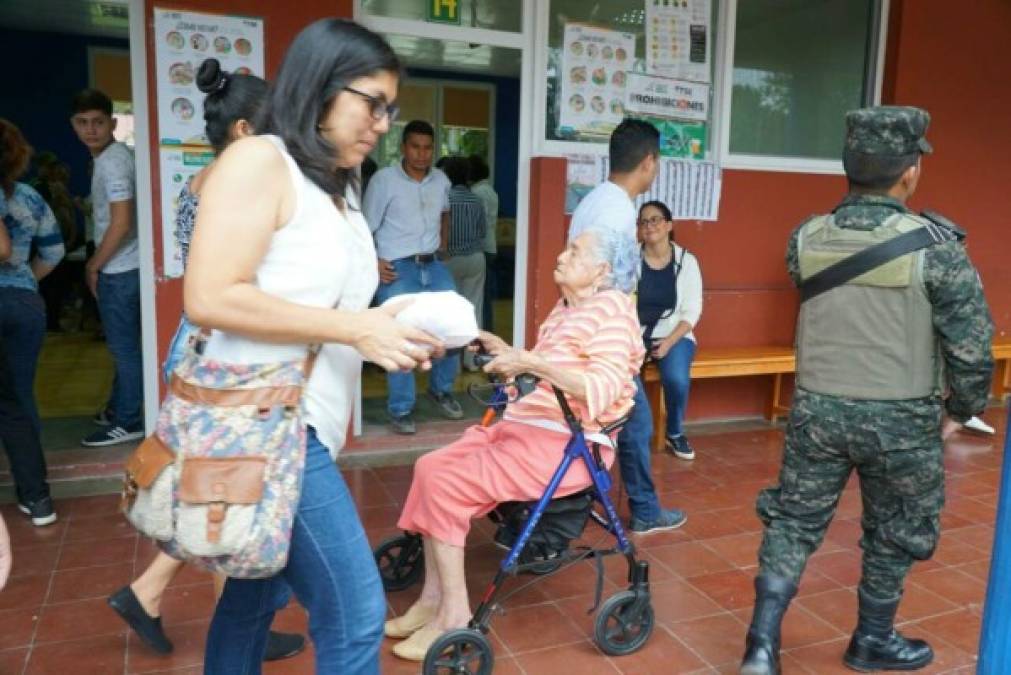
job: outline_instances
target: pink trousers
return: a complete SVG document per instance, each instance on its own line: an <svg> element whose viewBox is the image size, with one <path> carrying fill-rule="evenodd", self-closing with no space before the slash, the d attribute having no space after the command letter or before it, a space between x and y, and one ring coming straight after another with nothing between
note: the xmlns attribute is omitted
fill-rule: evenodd
<svg viewBox="0 0 1011 675"><path fill-rule="evenodd" d="M415 464L413 480L398 525L400 529L420 533L452 545L464 547L471 519L487 514L501 501L530 501L540 498L560 462L570 435L503 419L490 427L473 426L456 442L422 457ZM592 481L583 461L577 459L570 467L554 496L562 497L588 487ZM613 449L601 446L603 460L610 466L614 458Z"/></svg>

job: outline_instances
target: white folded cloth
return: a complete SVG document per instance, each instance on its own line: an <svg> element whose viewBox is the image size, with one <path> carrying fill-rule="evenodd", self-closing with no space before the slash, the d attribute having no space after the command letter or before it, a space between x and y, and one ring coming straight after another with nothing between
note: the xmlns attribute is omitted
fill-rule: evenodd
<svg viewBox="0 0 1011 675"><path fill-rule="evenodd" d="M441 291L437 292L424 292L395 296L384 302L382 306L410 299L411 303L396 315L397 320L415 328L426 331L443 342L447 349L460 348L470 343L478 337L478 330L473 305L464 297L453 291Z"/></svg>
<svg viewBox="0 0 1011 675"><path fill-rule="evenodd" d="M995 429L978 417L974 416L963 425L966 429L978 432L991 435L995 433Z"/></svg>

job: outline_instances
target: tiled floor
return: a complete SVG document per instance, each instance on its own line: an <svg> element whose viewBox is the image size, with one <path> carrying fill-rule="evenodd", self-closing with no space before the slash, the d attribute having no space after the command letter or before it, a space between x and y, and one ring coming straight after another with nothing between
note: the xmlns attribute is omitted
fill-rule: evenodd
<svg viewBox="0 0 1011 675"><path fill-rule="evenodd" d="M505 613L494 618L492 639L498 674L736 672L753 597L751 584L761 527L752 510L756 492L774 479L780 452L781 431L732 431L695 436L698 459L689 464L667 456L655 456L654 471L663 502L687 510L690 519L683 529L637 539L642 553L650 562L657 630L639 654L613 659L599 653L590 640L593 616L588 615L594 581L593 568L586 562L519 592L505 603ZM168 592L163 605L164 622L177 650L169 657L158 657L139 644L105 605L105 596L135 575L153 555L152 545L140 540L116 512L116 497L82 497L59 502L60 522L37 531L8 505L1 508L11 527L15 551L14 577L0 597L0 674L199 673L206 626L214 603L208 576L187 569ZM942 541L934 560L914 567L900 612L903 631L930 639L938 656L927 672L973 672L992 539L1003 432L1003 411L992 409L986 419L999 427L997 437L959 436L947 447L948 497ZM813 557L784 627L784 673L846 673L839 661L855 619L855 586L859 573L859 493L851 483L821 550ZM373 544L391 533L410 480L411 467L349 470L345 472ZM477 521L468 552L468 577L472 597L482 592L502 554L489 543L491 529L487 521ZM265 673L312 673L310 652L290 661L267 665ZM612 557L607 566L605 597L623 584L624 562ZM305 631L303 611L293 605L280 614L275 626ZM418 666L395 660L385 643L382 660L384 673L418 673ZM413 589L389 596L391 612L404 611L417 593Z"/></svg>

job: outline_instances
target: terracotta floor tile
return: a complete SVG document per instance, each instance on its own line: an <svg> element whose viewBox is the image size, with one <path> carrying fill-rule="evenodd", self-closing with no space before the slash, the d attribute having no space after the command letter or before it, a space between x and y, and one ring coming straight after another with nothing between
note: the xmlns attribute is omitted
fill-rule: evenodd
<svg viewBox="0 0 1011 675"><path fill-rule="evenodd" d="M57 566L58 570L104 565L110 565L134 559L137 545L137 535L97 542L77 542L64 544Z"/></svg>
<svg viewBox="0 0 1011 675"><path fill-rule="evenodd" d="M854 545L844 550L817 556L813 556L809 559L807 570L818 572L827 576L844 586L854 586L858 583L861 573L861 556L859 550Z"/></svg>
<svg viewBox="0 0 1011 675"><path fill-rule="evenodd" d="M27 647L20 648L8 649L0 651L0 673L7 673L13 675L19 675L22 673L29 651Z"/></svg>
<svg viewBox="0 0 1011 675"><path fill-rule="evenodd" d="M206 583L201 585L193 585L168 588L163 595L161 605L161 611L163 623L167 627L199 620L209 620L213 614L216 602L212 583Z"/></svg>
<svg viewBox="0 0 1011 675"><path fill-rule="evenodd" d="M39 621L38 631L35 636L35 643L58 642L111 634L124 635L128 629L119 616L108 607L104 598L95 598L86 600L44 606Z"/></svg>
<svg viewBox="0 0 1011 675"><path fill-rule="evenodd" d="M61 519L50 525L43 527L35 527L28 518L19 512L14 515L5 519L12 546L16 549L57 544L61 543L66 532L67 522Z"/></svg>
<svg viewBox="0 0 1011 675"><path fill-rule="evenodd" d="M504 615L496 616L493 622L497 634L508 649L515 654L576 642L584 639L580 630L555 604L545 604L540 606L525 607L507 611Z"/></svg>
<svg viewBox="0 0 1011 675"><path fill-rule="evenodd" d="M76 675L105 675L122 671L125 656L126 644L125 634L117 634L66 641L49 644L32 649L24 675L52 675L58 673L72 673Z"/></svg>
<svg viewBox="0 0 1011 675"><path fill-rule="evenodd" d="M973 545L942 535L937 548L933 556L932 560L942 565L959 565L989 559L990 555L990 548L984 550Z"/></svg>
<svg viewBox="0 0 1011 675"><path fill-rule="evenodd" d="M850 634L857 623L857 597L855 588L845 588L797 598L794 602L799 604L814 615L833 626L845 634Z"/></svg>
<svg viewBox="0 0 1011 675"><path fill-rule="evenodd" d="M722 607L729 610L750 606L755 599L753 575L739 570L731 570L698 576L690 580L691 584L716 602Z"/></svg>
<svg viewBox="0 0 1011 675"><path fill-rule="evenodd" d="M962 609L951 613L922 620L909 625L903 628L903 633L913 636L919 626L936 636L969 654L976 654L979 644L981 621L979 614Z"/></svg>
<svg viewBox="0 0 1011 675"><path fill-rule="evenodd" d="M945 567L920 573L915 572L910 575L910 579L921 586L959 605L980 604L985 594L986 583L955 568Z"/></svg>
<svg viewBox="0 0 1011 675"><path fill-rule="evenodd" d="M950 531L942 531L941 544L955 542L964 543L984 551L989 555L993 547L994 529L991 525L984 524L980 524L961 528Z"/></svg>
<svg viewBox="0 0 1011 675"><path fill-rule="evenodd" d="M811 675L837 675L850 674L854 672L843 665L842 657L847 647L849 639L848 637L839 640L787 650L783 654L784 673L797 672L807 673Z"/></svg>
<svg viewBox="0 0 1011 675"><path fill-rule="evenodd" d="M91 598L106 597L131 582L134 567L132 563L122 563L120 564L58 571L52 577L52 586L46 600L50 604Z"/></svg>
<svg viewBox="0 0 1011 675"><path fill-rule="evenodd" d="M114 513L89 517L81 517L71 520L68 524L65 542L98 541L128 537L136 534L136 530L125 518L122 514Z"/></svg>
<svg viewBox="0 0 1011 675"><path fill-rule="evenodd" d="M991 564L990 558L976 562L958 566L955 568L980 580L986 584L989 579Z"/></svg>
<svg viewBox="0 0 1011 675"><path fill-rule="evenodd" d="M119 513L119 504L120 500L118 495L100 495L98 496L87 496L68 499L59 501L58 505L60 512L65 514L68 520L84 519Z"/></svg>
<svg viewBox="0 0 1011 675"><path fill-rule="evenodd" d="M727 664L739 664L745 643L746 625L729 613L723 613L715 616L696 619L679 623L673 631L681 642L687 645L710 665L718 667Z"/></svg>
<svg viewBox="0 0 1011 675"><path fill-rule="evenodd" d="M56 566L59 556L60 544L45 544L47 545L23 546L16 547L11 574L12 579L21 576L43 574L51 572Z"/></svg>
<svg viewBox="0 0 1011 675"><path fill-rule="evenodd" d="M649 554L682 578L689 578L705 574L733 569L732 564L699 542L685 542L676 544L649 549Z"/></svg>
<svg viewBox="0 0 1011 675"><path fill-rule="evenodd" d="M918 620L929 617L950 612L957 609L957 605L952 602L920 585L913 581L907 581L901 602L897 612L896 622L901 623Z"/></svg>
<svg viewBox="0 0 1011 675"><path fill-rule="evenodd" d="M0 594L0 611L27 608L37 608L41 606L48 592L51 576L50 574L38 574L40 575L21 576L11 579ZM13 555L17 555L16 548Z"/></svg>
<svg viewBox="0 0 1011 675"><path fill-rule="evenodd" d="M614 664L624 675L652 675L658 673L686 673L709 667L703 660L665 627L657 625L649 639L643 647L635 653L619 657L611 657Z"/></svg>
<svg viewBox="0 0 1011 675"><path fill-rule="evenodd" d="M597 650L589 640L517 655L516 662L528 675L547 675L551 673L578 673L582 675L613 675L621 672L615 662Z"/></svg>
<svg viewBox="0 0 1011 675"><path fill-rule="evenodd" d="M131 631L128 638L127 672L131 674L148 673L202 665L209 619L166 627L166 635L173 644L174 648L170 654L164 655L155 652L142 643Z"/></svg>
<svg viewBox="0 0 1011 675"><path fill-rule="evenodd" d="M796 597L802 597L840 588L843 586L833 579L817 571L808 569L802 576Z"/></svg>
<svg viewBox="0 0 1011 675"><path fill-rule="evenodd" d="M26 646L31 643L38 619L39 612L37 608L22 609L0 612L0 649L5 649Z"/></svg>
<svg viewBox="0 0 1011 675"><path fill-rule="evenodd" d="M651 585L651 597L657 620L662 623L669 626L685 621L721 613L726 610L687 581L676 580Z"/></svg>
<svg viewBox="0 0 1011 675"><path fill-rule="evenodd" d="M750 532L717 538L706 539L704 546L713 551L736 567L741 568L750 568L758 565L758 552L762 539L762 532Z"/></svg>
<svg viewBox="0 0 1011 675"><path fill-rule="evenodd" d="M739 534L744 531L738 524L723 511L710 511L701 513L688 513L688 520L680 530L696 540L706 540L734 534Z"/></svg>

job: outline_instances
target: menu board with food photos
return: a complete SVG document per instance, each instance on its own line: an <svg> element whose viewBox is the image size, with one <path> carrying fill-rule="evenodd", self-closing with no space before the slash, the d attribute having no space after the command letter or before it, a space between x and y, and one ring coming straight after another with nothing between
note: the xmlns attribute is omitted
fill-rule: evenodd
<svg viewBox="0 0 1011 675"><path fill-rule="evenodd" d="M633 34L574 23L567 23L564 32L560 96L559 130L563 132L596 135L607 135L624 119L626 82L635 54L635 38Z"/></svg>
<svg viewBox="0 0 1011 675"><path fill-rule="evenodd" d="M648 72L674 78L706 83L710 82L710 55L712 50L711 17L711 0L646 0L645 10L646 24L646 64Z"/></svg>
<svg viewBox="0 0 1011 675"><path fill-rule="evenodd" d="M208 145L204 134L203 105L204 94L198 90L195 80L200 65L206 58L213 57L220 61L223 71L264 76L264 50L263 23L262 19L170 10L154 8L155 58L159 140L162 145Z"/></svg>

